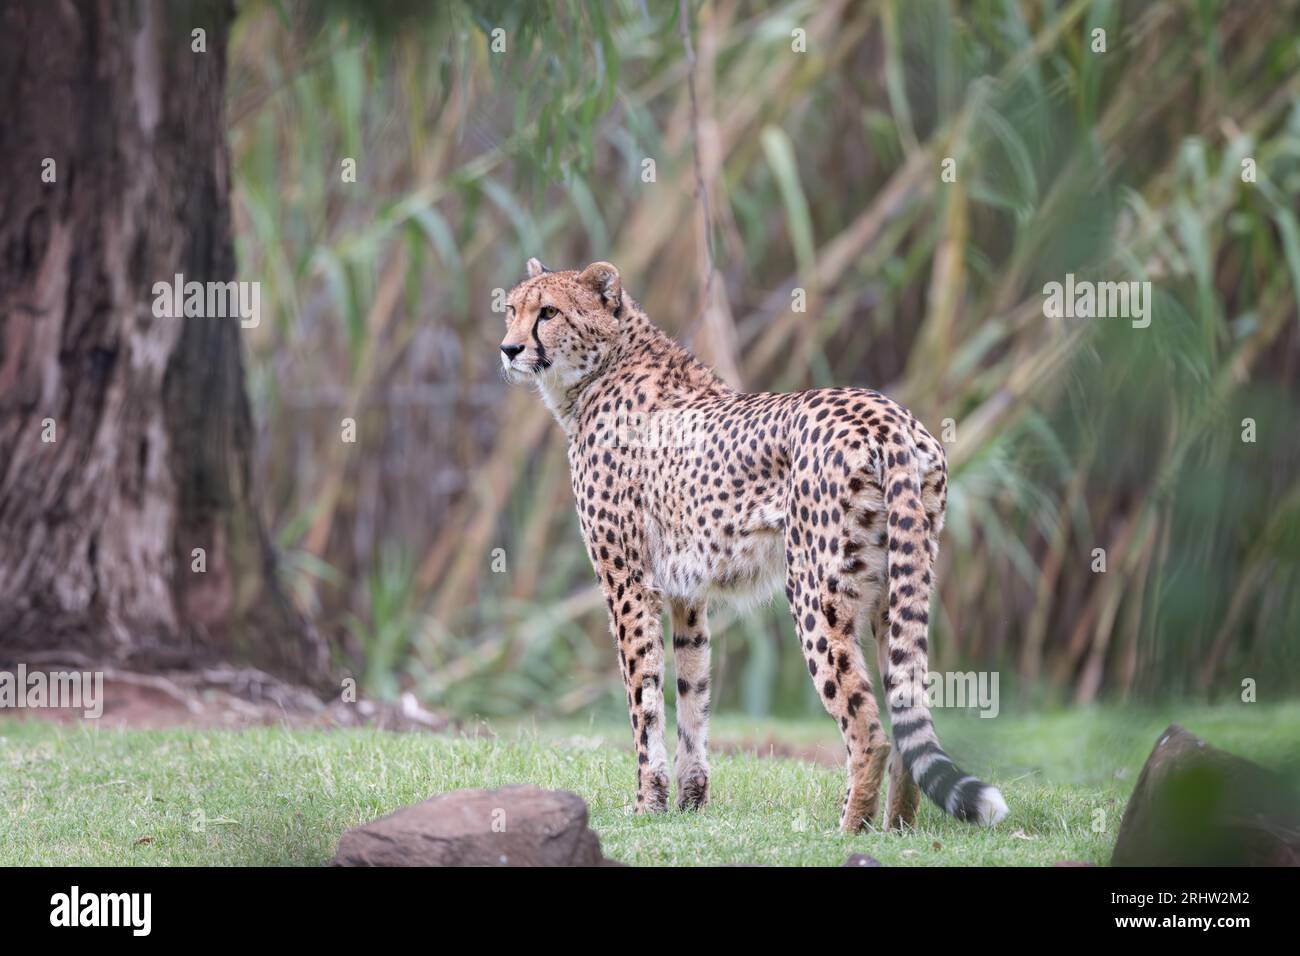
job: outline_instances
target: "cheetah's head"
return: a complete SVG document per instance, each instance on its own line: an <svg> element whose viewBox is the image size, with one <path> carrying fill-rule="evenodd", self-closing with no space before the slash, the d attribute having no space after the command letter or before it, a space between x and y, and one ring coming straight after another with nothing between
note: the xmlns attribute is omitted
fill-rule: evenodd
<svg viewBox="0 0 1300 956"><path fill-rule="evenodd" d="M527 261L528 277L511 291L507 300L507 331L500 347L506 377L511 383L534 382L544 385L566 386L580 381L604 362L617 335L624 308L621 281L617 268L607 262L595 262L582 271L549 271L534 257Z"/></svg>

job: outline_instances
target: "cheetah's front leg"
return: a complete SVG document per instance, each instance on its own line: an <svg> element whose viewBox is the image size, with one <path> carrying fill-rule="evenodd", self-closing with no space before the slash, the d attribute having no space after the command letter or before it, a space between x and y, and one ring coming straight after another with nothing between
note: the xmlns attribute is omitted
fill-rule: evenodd
<svg viewBox="0 0 1300 956"><path fill-rule="evenodd" d="M618 646L620 663L625 685L637 759L636 813L661 812L667 810L668 788L667 761L663 730L664 708L663 680L664 656L660 599L639 587L626 582L610 593L611 627Z"/></svg>
<svg viewBox="0 0 1300 956"><path fill-rule="evenodd" d="M678 807L683 810L699 809L708 803L709 785L707 754L710 689L709 681L710 657L709 636L705 605L672 603L672 631L677 687L677 745L675 757L675 774L678 790Z"/></svg>

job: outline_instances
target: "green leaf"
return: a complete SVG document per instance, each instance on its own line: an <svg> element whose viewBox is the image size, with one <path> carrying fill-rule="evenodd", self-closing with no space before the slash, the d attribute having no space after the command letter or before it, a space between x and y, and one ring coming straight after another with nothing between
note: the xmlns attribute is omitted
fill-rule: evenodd
<svg viewBox="0 0 1300 956"><path fill-rule="evenodd" d="M777 182L785 210L788 230L803 281L811 282L814 272L815 256L812 224L806 197L800 183L797 164L792 144L784 131L777 127L769 125L762 130L760 138L766 160Z"/></svg>

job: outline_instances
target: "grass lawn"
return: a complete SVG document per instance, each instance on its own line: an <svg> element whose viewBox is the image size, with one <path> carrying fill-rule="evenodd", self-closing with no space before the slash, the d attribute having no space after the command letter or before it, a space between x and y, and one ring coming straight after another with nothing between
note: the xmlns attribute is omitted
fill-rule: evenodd
<svg viewBox="0 0 1300 956"><path fill-rule="evenodd" d="M842 769L736 752L713 759L713 802L703 813L637 817L629 809L634 770L628 731L623 726L567 724L477 730L473 735L396 734L365 730L123 731L25 721L0 721L0 864L51 865L319 865L329 860L344 829L444 790L521 783L573 790L586 799L607 857L643 865L727 864L839 865L852 852L869 853L889 865L1044 865L1064 859L1106 863L1128 794L1158 733L1174 718L1215 745L1300 776L1300 703L1149 711L1107 709L986 719L939 714L940 736L961 765L1002 787L1012 811L1008 819L992 832L957 823L926 803L914 833L842 836L835 829L844 780ZM722 717L714 722L717 741L781 739L801 743L837 740L831 721L788 723Z"/></svg>

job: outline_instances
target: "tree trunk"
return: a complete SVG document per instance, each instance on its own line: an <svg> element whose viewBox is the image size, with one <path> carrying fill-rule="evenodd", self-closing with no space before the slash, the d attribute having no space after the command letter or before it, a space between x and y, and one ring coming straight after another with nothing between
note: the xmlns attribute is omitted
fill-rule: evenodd
<svg viewBox="0 0 1300 956"><path fill-rule="evenodd" d="M186 666L213 659L247 662L296 679L321 680L325 658L320 641L282 593L251 481L251 418L243 383L239 317L157 317L154 286L157 282L225 282L235 278L229 211L229 159L225 143L224 78L231 0L70 2L16 0L0 9L0 153L6 165L0 183L0 658L53 649L141 667Z"/></svg>

